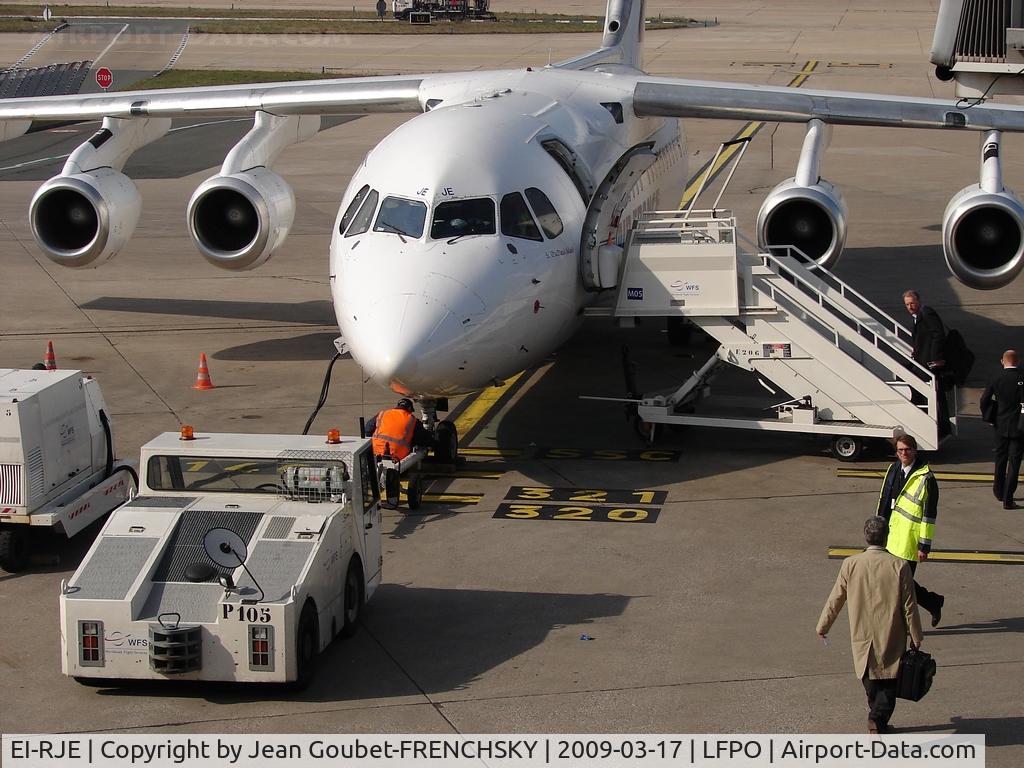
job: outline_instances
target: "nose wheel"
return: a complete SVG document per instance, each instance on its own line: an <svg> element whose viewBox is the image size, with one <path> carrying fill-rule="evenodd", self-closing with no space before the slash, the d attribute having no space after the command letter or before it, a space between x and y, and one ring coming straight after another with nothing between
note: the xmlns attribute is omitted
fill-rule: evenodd
<svg viewBox="0 0 1024 768"><path fill-rule="evenodd" d="M457 429L454 423L448 420L438 422L435 432L436 445L434 451L434 455L438 462L446 464L455 464L458 459L458 436Z"/></svg>

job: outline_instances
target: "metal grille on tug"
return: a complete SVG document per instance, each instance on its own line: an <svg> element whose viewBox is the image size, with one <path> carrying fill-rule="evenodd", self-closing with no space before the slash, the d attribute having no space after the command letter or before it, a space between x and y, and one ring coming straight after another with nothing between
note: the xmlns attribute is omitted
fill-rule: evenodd
<svg viewBox="0 0 1024 768"><path fill-rule="evenodd" d="M214 528L226 528L236 533L248 547L263 513L193 510L182 513L152 581L185 582L185 569L195 563L208 563L217 570L208 581L214 581L219 574L234 570L221 568L211 561L204 549L203 540L207 532Z"/></svg>
<svg viewBox="0 0 1024 768"><path fill-rule="evenodd" d="M18 464L0 464L0 504L12 506L20 506L22 503L22 496L21 477L22 465Z"/></svg>

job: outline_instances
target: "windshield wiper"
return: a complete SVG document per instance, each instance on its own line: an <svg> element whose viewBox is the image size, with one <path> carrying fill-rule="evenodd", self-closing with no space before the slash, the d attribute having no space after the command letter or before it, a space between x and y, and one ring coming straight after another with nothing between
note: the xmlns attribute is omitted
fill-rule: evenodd
<svg viewBox="0 0 1024 768"><path fill-rule="evenodd" d="M379 223L375 229L377 231L381 231L396 234L404 244L406 241L404 236L412 237L412 235L389 223Z"/></svg>

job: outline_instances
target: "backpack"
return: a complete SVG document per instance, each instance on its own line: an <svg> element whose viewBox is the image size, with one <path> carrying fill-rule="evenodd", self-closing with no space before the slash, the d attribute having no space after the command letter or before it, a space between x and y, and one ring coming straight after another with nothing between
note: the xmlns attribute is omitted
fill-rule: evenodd
<svg viewBox="0 0 1024 768"><path fill-rule="evenodd" d="M950 329L947 333L945 341L945 360L953 375L953 381L958 386L962 386L966 381L975 361L975 355L967 346L960 332L955 329Z"/></svg>

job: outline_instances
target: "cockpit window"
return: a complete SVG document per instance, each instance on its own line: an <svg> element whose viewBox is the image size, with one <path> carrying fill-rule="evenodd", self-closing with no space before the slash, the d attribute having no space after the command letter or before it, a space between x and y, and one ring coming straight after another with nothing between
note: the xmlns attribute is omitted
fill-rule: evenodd
<svg viewBox="0 0 1024 768"><path fill-rule="evenodd" d="M345 236L348 237L364 233L369 229L377 204L379 197L377 191L371 190L366 197L354 218L350 227L347 231Z"/></svg>
<svg viewBox="0 0 1024 768"><path fill-rule="evenodd" d="M486 198L474 198L441 203L434 209L430 236L435 239L450 238L467 235L492 235L496 233L495 220L495 208L493 200Z"/></svg>
<svg viewBox="0 0 1024 768"><path fill-rule="evenodd" d="M553 239L561 234L563 230L563 223L547 196L539 188L526 188L525 194L537 217L541 227L549 239Z"/></svg>
<svg viewBox="0 0 1024 768"><path fill-rule="evenodd" d="M415 238L421 237L423 233L426 214L426 204L418 202L390 196L385 198L378 213L374 227L374 232L390 232Z"/></svg>
<svg viewBox="0 0 1024 768"><path fill-rule="evenodd" d="M339 233L344 233L356 212L370 190L369 185L364 185L356 194L345 211L341 219L339 226Z"/></svg>
<svg viewBox="0 0 1024 768"><path fill-rule="evenodd" d="M539 241L543 239L538 228L522 195L518 192L513 192L502 197L500 205L501 229L502 234L511 237Z"/></svg>

